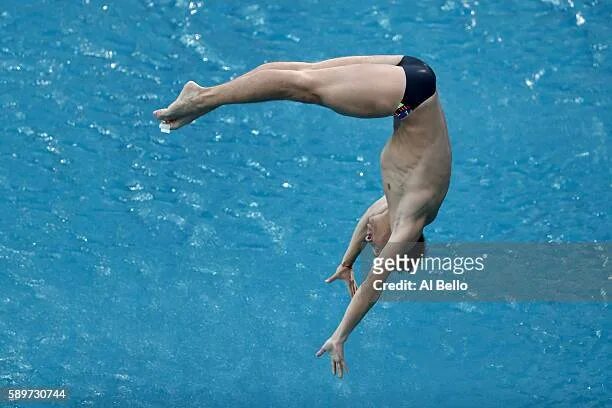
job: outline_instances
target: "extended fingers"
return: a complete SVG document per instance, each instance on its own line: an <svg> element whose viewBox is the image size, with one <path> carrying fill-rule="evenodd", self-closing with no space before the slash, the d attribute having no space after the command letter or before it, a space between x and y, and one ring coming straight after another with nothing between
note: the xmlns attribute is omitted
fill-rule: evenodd
<svg viewBox="0 0 612 408"><path fill-rule="evenodd" d="M352 298L356 293L357 289L358 289L355 281L353 279L350 284L350 293Z"/></svg>
<svg viewBox="0 0 612 408"><path fill-rule="evenodd" d="M344 374L349 372L348 371L348 367L344 361L345 360L334 361L332 358L332 371L333 375L337 375L339 379L340 378L343 378Z"/></svg>
<svg viewBox="0 0 612 408"><path fill-rule="evenodd" d="M334 353L332 352L330 355L330 361L332 373L334 376L338 376L339 378L343 378L344 374L348 372L348 368L344 360ZM324 345L316 354L317 358L321 356L327 352Z"/></svg>
<svg viewBox="0 0 612 408"><path fill-rule="evenodd" d="M353 295L352 289L352 285L350 281L348 281L346 282L348 291L349 292L349 296L352 297Z"/></svg>

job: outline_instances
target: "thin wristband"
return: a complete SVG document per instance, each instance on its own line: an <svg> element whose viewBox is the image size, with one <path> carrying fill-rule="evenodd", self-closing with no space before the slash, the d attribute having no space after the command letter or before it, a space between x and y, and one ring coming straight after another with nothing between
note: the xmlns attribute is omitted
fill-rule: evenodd
<svg viewBox="0 0 612 408"><path fill-rule="evenodd" d="M352 264L350 264L346 262L342 262L341 265L347 268L352 269Z"/></svg>

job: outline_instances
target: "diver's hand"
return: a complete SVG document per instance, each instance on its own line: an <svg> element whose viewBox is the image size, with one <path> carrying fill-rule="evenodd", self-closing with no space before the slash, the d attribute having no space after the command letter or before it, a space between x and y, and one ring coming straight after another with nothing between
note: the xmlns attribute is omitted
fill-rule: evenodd
<svg viewBox="0 0 612 408"><path fill-rule="evenodd" d="M157 110L153 112L154 116L159 120L169 124L172 130L177 129L191 122L200 116L216 108L210 104L210 98L206 98L206 88L200 86L193 81L189 81L184 86L176 100L166 108Z"/></svg>
<svg viewBox="0 0 612 408"><path fill-rule="evenodd" d="M316 354L317 357L320 357L327 352L330 356L331 360L331 364L332 374L342 378L344 373L348 373L348 367L344 359L344 342L332 336L327 340Z"/></svg>
<svg viewBox="0 0 612 408"><path fill-rule="evenodd" d="M357 290L357 285L354 277L354 273L352 267L347 266L342 264L337 267L337 271L324 281L327 283L330 283L336 280L340 279L345 281L347 285L349 291L350 297L354 296Z"/></svg>

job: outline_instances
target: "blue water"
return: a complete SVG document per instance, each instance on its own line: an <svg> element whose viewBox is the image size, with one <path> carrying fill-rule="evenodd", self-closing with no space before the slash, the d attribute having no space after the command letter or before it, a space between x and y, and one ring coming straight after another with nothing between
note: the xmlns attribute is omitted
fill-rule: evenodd
<svg viewBox="0 0 612 408"><path fill-rule="evenodd" d="M430 242L602 242L611 240L610 85L612 74L610 50L612 3L603 1L513 1L339 2L282 0L273 2L175 1L70 2L2 0L0 10L0 386L65 386L71 391L70 406L103 407L302 406L393 407L604 406L612 404L611 314L606 304L438 304L382 303L373 309L345 345L350 374L342 381L331 376L327 359L314 359L314 352L334 330L348 301L344 287L322 283L339 261L358 215L381 194L378 155L392 129L391 119L363 120L339 116L324 108L283 102L223 107L172 135L161 134L150 112L171 102L187 79L209 86L226 81L265 61L322 59L351 54L408 54L423 58L435 69L454 149L453 182L438 219L425 231Z"/></svg>

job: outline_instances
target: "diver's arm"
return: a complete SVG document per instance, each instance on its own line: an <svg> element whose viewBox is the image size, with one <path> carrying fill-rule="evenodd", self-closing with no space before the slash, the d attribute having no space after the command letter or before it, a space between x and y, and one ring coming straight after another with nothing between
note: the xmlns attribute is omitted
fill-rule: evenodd
<svg viewBox="0 0 612 408"><path fill-rule="evenodd" d="M352 266L363 249L366 243L365 240L367 232L367 224L369 215L367 210L362 216L358 222L354 230L352 235L348 246L342 259L341 264L348 267L352 267Z"/></svg>
<svg viewBox="0 0 612 408"><path fill-rule="evenodd" d="M370 209L368 209L360 219L353 233L351 240L344 256L340 264L332 275L324 281L327 283L331 283L339 279L346 282L350 297L354 296L358 289L353 270L352 268L355 261L361 252L366 243L365 240L367 232L367 225Z"/></svg>
<svg viewBox="0 0 612 408"><path fill-rule="evenodd" d="M327 284L339 279L346 281L350 297L354 296L358 289L353 270L354 263L366 244L367 228L367 224L370 217L386 210L387 206L385 196L382 197L371 205L361 217L354 230L349 244L340 264L337 268L334 274L325 280Z"/></svg>
<svg viewBox="0 0 612 408"><path fill-rule="evenodd" d="M341 342L345 342L349 335L380 297L381 292L375 289L375 282L377 287L380 287L380 283L385 282L390 273L384 267L381 274L375 274L373 268L366 279L360 286L354 297L352 299L346 311L342 320L332 336L334 338ZM409 252L418 240L422 231L423 225L422 221L415 220L395 231L391 236L388 243L383 249L379 257L383 259L394 258L398 255L404 254Z"/></svg>
<svg viewBox="0 0 612 408"><path fill-rule="evenodd" d="M384 269L381 274L375 274L373 269L353 297L339 325L333 334L323 345L315 355L319 357L326 353L330 354L333 374L342 377L348 369L344 357L344 345L349 335L380 297L380 292L374 288L375 281L384 282L391 272ZM393 258L397 255L405 254L410 251L420 236L424 223L416 220L398 229L391 236L388 243L383 249L379 257L383 259Z"/></svg>

